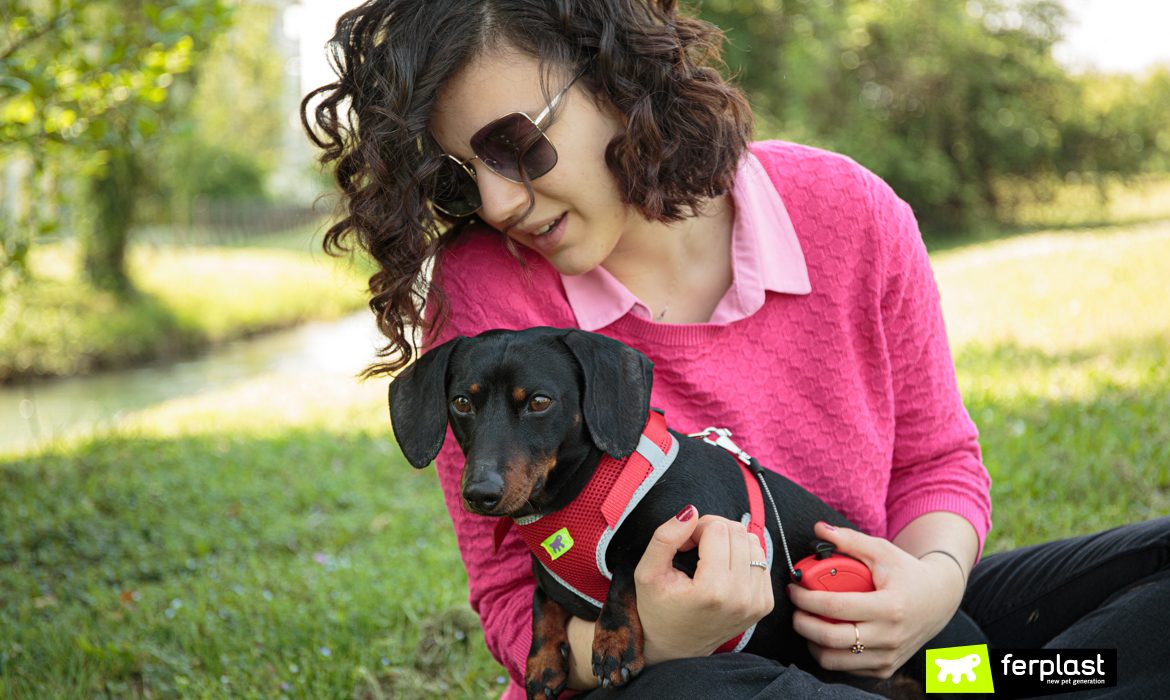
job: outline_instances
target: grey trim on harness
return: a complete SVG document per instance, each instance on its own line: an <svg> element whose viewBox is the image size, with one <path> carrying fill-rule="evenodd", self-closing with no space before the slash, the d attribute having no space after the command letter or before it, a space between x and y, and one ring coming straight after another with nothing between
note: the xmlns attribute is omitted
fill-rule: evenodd
<svg viewBox="0 0 1170 700"><path fill-rule="evenodd" d="M600 610L602 606L602 602L595 599L578 590L546 566L543 562L539 562L546 572L550 575L563 586L571 591L580 598L584 600Z"/></svg>
<svg viewBox="0 0 1170 700"><path fill-rule="evenodd" d="M737 653L742 651L750 641L758 623L754 623L744 631L743 635L731 653ZM772 567L774 550L773 541L769 532L765 526L764 530L766 557L770 572ZM746 527L750 521L750 513L745 513L741 519L741 523Z"/></svg>
<svg viewBox="0 0 1170 700"><path fill-rule="evenodd" d="M596 562L599 570L608 580L612 580L612 574L605 565L605 553L616 531L636 506L673 463L679 452L678 441L673 434L666 432L671 442L666 454L652 441L642 434L636 451L647 460L652 470L633 494L630 501L620 516L616 525L602 533L599 539L596 554ZM544 562L537 559L543 569L559 583L583 600L600 609L603 603L580 591L550 569ZM516 523L522 525L528 525L540 520L541 514L514 519Z"/></svg>
<svg viewBox="0 0 1170 700"><path fill-rule="evenodd" d="M605 555L611 541L628 516L675 461L679 451L678 440L669 431L670 444L667 452L663 453L658 446L644 435L641 437L637 452L643 456L653 469L634 492L630 500L614 525L606 529L600 536L596 552L596 562L598 569L607 579L612 580L612 573L607 567Z"/></svg>

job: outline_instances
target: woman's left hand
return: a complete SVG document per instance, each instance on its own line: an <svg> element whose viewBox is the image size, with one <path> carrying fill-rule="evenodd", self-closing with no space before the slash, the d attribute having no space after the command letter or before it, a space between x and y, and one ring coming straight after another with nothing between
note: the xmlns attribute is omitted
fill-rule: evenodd
<svg viewBox="0 0 1170 700"><path fill-rule="evenodd" d="M808 641L812 655L823 668L872 677L888 678L950 621L962 600L965 583L960 568L946 557L936 555L919 560L888 540L871 536L846 528L832 528L824 523L818 523L815 530L816 537L833 543L837 551L858 558L870 568L876 591L867 593L851 593L812 591L791 583L788 587L790 599L796 608L793 621L794 629ZM851 620L856 622L831 623L816 617L813 613L837 620ZM865 650L855 654L850 650L859 640Z"/></svg>

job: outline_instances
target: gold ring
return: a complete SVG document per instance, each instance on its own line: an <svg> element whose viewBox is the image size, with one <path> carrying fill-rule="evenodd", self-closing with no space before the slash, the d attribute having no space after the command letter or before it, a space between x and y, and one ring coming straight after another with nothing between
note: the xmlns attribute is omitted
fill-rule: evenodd
<svg viewBox="0 0 1170 700"><path fill-rule="evenodd" d="M863 653L865 649L865 645L861 643L859 630L857 625L853 624L855 635L855 642L850 649L853 654L859 654Z"/></svg>

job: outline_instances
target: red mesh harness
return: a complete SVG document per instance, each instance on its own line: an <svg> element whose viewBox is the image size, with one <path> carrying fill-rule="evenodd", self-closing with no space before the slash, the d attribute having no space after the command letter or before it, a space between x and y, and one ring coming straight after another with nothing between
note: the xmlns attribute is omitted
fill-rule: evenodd
<svg viewBox="0 0 1170 700"><path fill-rule="evenodd" d="M531 552L546 570L563 585L599 610L606 597L612 577L606 563L606 551L614 535L629 514L674 462L678 452L678 442L667 429L664 416L651 410L638 447L628 458L620 460L604 454L588 484L570 504L555 513L516 519L504 518L496 525L494 540L497 549L513 523ZM763 499L759 484L742 459L738 459L748 493L749 513L745 515L747 529L758 537L771 565L772 550L765 526ZM746 646L755 626L722 645L716 652L738 651Z"/></svg>

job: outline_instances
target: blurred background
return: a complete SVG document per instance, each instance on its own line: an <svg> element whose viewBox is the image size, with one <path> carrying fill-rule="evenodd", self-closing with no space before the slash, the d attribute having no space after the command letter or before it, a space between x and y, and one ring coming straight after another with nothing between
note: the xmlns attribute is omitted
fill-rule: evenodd
<svg viewBox="0 0 1170 700"><path fill-rule="evenodd" d="M323 51L338 15L353 4L331 0L0 0L0 697L485 697L500 693L504 673L485 652L434 474L407 469L389 435L384 380L357 381L379 344L363 294L372 266L358 254L334 259L319 251L336 199L299 122L301 96L333 79ZM728 33L724 59L753 101L758 138L783 138L842 152L879 174L913 207L932 255L962 390L981 432L996 510L988 552L1170 512L1170 105L1170 8L1136 0L703 0L690 5Z"/></svg>

